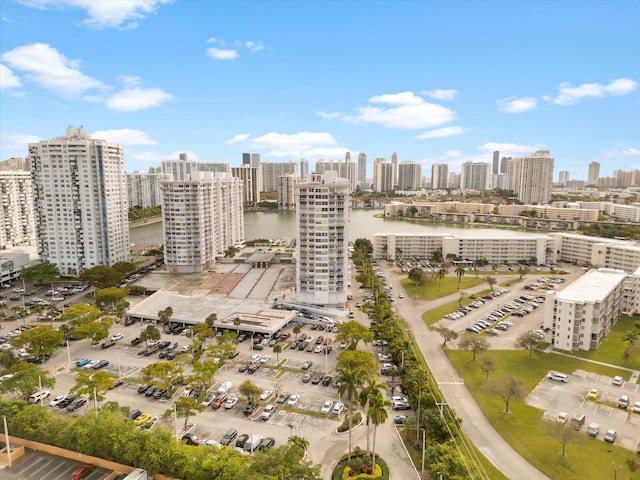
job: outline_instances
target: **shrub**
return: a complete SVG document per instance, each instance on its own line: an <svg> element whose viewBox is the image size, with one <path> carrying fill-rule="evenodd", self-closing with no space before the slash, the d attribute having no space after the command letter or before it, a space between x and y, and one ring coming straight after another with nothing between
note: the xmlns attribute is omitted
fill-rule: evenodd
<svg viewBox="0 0 640 480"><path fill-rule="evenodd" d="M345 432L349 430L349 418L347 414L342 424L338 427L337 432L341 433ZM360 423L362 418L362 414L359 412L357 412L353 415L352 426L356 426Z"/></svg>

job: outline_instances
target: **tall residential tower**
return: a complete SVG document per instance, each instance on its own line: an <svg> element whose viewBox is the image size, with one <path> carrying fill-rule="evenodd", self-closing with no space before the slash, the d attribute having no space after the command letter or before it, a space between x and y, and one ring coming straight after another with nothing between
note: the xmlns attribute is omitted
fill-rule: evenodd
<svg viewBox="0 0 640 480"><path fill-rule="evenodd" d="M42 261L55 264L62 275L76 275L86 269L99 265L111 266L116 263L129 260L129 239L127 186L122 145L108 143L104 140L93 139L81 128L68 128L65 135L37 143L29 144L29 156L33 184L37 234L38 252Z"/></svg>

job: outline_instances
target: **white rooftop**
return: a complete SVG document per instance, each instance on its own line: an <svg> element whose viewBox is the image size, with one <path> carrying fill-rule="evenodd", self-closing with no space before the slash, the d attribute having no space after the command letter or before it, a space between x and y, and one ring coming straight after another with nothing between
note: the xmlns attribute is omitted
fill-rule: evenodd
<svg viewBox="0 0 640 480"><path fill-rule="evenodd" d="M624 271L604 268L591 270L573 283L563 290L556 293L556 299L560 301L583 302L599 302L604 300L620 283L624 281L627 275Z"/></svg>

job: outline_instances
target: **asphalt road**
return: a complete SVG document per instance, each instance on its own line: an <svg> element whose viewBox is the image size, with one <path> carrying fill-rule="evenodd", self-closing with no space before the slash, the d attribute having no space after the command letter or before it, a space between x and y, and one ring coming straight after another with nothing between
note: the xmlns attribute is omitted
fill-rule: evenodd
<svg viewBox="0 0 640 480"><path fill-rule="evenodd" d="M534 480L549 478L530 464L511 447L494 429L483 414L455 369L443 351L441 345L441 337L436 331L431 331L421 318L423 311L457 299L459 295L455 294L439 300L422 302L411 299L406 294L404 299L397 299L396 305L399 315L405 318L419 347L427 362L431 372L437 382L445 400L462 420L462 429L479 450L508 478ZM392 273L390 266L381 266L388 283L392 283L394 292L403 291L399 281L403 276ZM486 285L481 285L478 290L486 289Z"/></svg>

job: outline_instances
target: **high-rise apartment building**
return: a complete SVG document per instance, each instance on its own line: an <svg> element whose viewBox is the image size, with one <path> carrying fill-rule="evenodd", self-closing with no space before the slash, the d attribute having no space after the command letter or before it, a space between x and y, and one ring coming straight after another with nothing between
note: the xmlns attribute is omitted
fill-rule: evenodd
<svg viewBox="0 0 640 480"><path fill-rule="evenodd" d="M500 166L499 151L495 151L493 152L492 165L492 175L496 175L500 173Z"/></svg>
<svg viewBox="0 0 640 480"><path fill-rule="evenodd" d="M382 157L378 157L374 159L373 164L373 184L374 188L377 183L377 171L378 173L377 165L381 163L386 163L386 159Z"/></svg>
<svg viewBox="0 0 640 480"><path fill-rule="evenodd" d="M490 167L488 163L478 162L466 162L462 164L461 179L461 188L464 190L487 190L489 186L489 177Z"/></svg>
<svg viewBox="0 0 640 480"><path fill-rule="evenodd" d="M302 181L306 181L307 178L310 172L309 160L302 158L300 161L300 177Z"/></svg>
<svg viewBox="0 0 640 480"><path fill-rule="evenodd" d="M513 158L511 157L502 157L501 161L500 162L500 169L499 173L502 174L506 174L507 172L507 162Z"/></svg>
<svg viewBox="0 0 640 480"><path fill-rule="evenodd" d="M243 164L241 167L232 167L232 176L240 179L240 182L242 186L244 203L247 204L252 205L260 202L260 170L256 168L251 167L250 164Z"/></svg>
<svg viewBox="0 0 640 480"><path fill-rule="evenodd" d="M357 167L355 163L350 161L341 162L339 161L328 161L320 160L316 162L315 173L323 173L330 170L334 170L338 172L338 177L347 179L353 191L355 191L357 184Z"/></svg>
<svg viewBox="0 0 640 480"><path fill-rule="evenodd" d="M180 153L178 160L174 159L169 159L161 161L162 171L165 174L172 175L173 180L180 181L190 178L190 176L198 171L197 162L188 159L187 153Z"/></svg>
<svg viewBox="0 0 640 480"><path fill-rule="evenodd" d="M513 191L516 195L519 201L525 204L545 204L549 202L553 178L554 159L551 156L549 151L537 151L530 156L509 160L507 164L507 174L506 189Z"/></svg>
<svg viewBox="0 0 640 480"><path fill-rule="evenodd" d="M398 156L396 152L393 152L391 158L391 162L393 166L393 182L394 188L396 184L397 186L398 180Z"/></svg>
<svg viewBox="0 0 640 480"><path fill-rule="evenodd" d="M296 202L296 273L297 301L304 304L343 308L347 299L349 273L348 249L350 206L350 183L345 179L339 178L336 171L329 171L322 174L313 173L309 182L297 184L295 188Z"/></svg>
<svg viewBox="0 0 640 480"><path fill-rule="evenodd" d="M109 143L104 140L93 139L81 128L68 128L65 135L37 143L29 144L29 156L33 184L38 252L42 261L56 265L62 275L76 275L86 269L100 265L109 266L130 259L129 248L128 205L123 146Z"/></svg>
<svg viewBox="0 0 640 480"><path fill-rule="evenodd" d="M252 153L251 156L251 164L252 168L260 168L260 154L254 153Z"/></svg>
<svg viewBox="0 0 640 480"><path fill-rule="evenodd" d="M249 153L242 153L242 164L245 165L251 165L251 154Z"/></svg>
<svg viewBox="0 0 640 480"><path fill-rule="evenodd" d="M146 173L142 171L135 172L126 174L129 204L130 208L147 208L161 206L162 202L161 182L170 180L173 178L171 175L162 173L157 174L151 173Z"/></svg>
<svg viewBox="0 0 640 480"><path fill-rule="evenodd" d="M14 171L18 170L25 171L29 171L29 162L23 158L13 157L4 161L0 161L0 171Z"/></svg>
<svg viewBox="0 0 640 480"><path fill-rule="evenodd" d="M588 176L587 184L591 186L598 186L598 182L600 175L600 163L595 161L589 163Z"/></svg>
<svg viewBox="0 0 640 480"><path fill-rule="evenodd" d="M17 170L13 171L0 171L0 250L8 249L17 246L31 246L36 245L36 230L32 183L30 172Z"/></svg>
<svg viewBox="0 0 640 480"><path fill-rule="evenodd" d="M261 191L266 192L275 192L276 188L277 178L284 175L291 174L298 176L298 167L297 163L293 161L287 162L265 162L260 164L261 176L262 178Z"/></svg>
<svg viewBox="0 0 640 480"><path fill-rule="evenodd" d="M431 188L435 190L440 189L445 189L449 186L448 178L449 174L448 169L448 165L441 163L436 163L432 165L431 178Z"/></svg>
<svg viewBox="0 0 640 480"><path fill-rule="evenodd" d="M398 190L420 190L422 177L421 166L415 162L407 161L401 161L398 166Z"/></svg>
<svg viewBox="0 0 640 480"><path fill-rule="evenodd" d="M390 162L379 162L375 164L374 176L375 178L375 188L377 192L381 192L390 191L394 189L393 175L393 164Z"/></svg>
<svg viewBox="0 0 640 480"><path fill-rule="evenodd" d="M229 163L225 161L203 161L197 163L198 171L204 172L225 173L231 173L231 167Z"/></svg>
<svg viewBox="0 0 640 480"><path fill-rule="evenodd" d="M460 188L461 184L461 174L459 174L454 172L450 172L448 178L448 188L450 188L455 189Z"/></svg>
<svg viewBox="0 0 640 480"><path fill-rule="evenodd" d="M366 153L362 152L358 154L358 184L367 184L367 162Z"/></svg>
<svg viewBox="0 0 640 480"><path fill-rule="evenodd" d="M300 182L300 178L297 176L292 174L288 174L277 178L277 195L278 209L285 210L291 210L295 209L295 185Z"/></svg>
<svg viewBox="0 0 640 480"><path fill-rule="evenodd" d="M345 161L347 162L351 161L351 154L348 150L345 154Z"/></svg>
<svg viewBox="0 0 640 480"><path fill-rule="evenodd" d="M216 256L222 255L226 248L244 240L243 205L241 180L228 174L207 172L193 172L190 177L182 180L162 182L163 209L164 260L168 270L175 273L188 273L201 272L214 264Z"/></svg>
<svg viewBox="0 0 640 480"><path fill-rule="evenodd" d="M565 170L563 170L559 172L558 179L558 183L564 186L566 186L568 181L570 177L570 172Z"/></svg>

